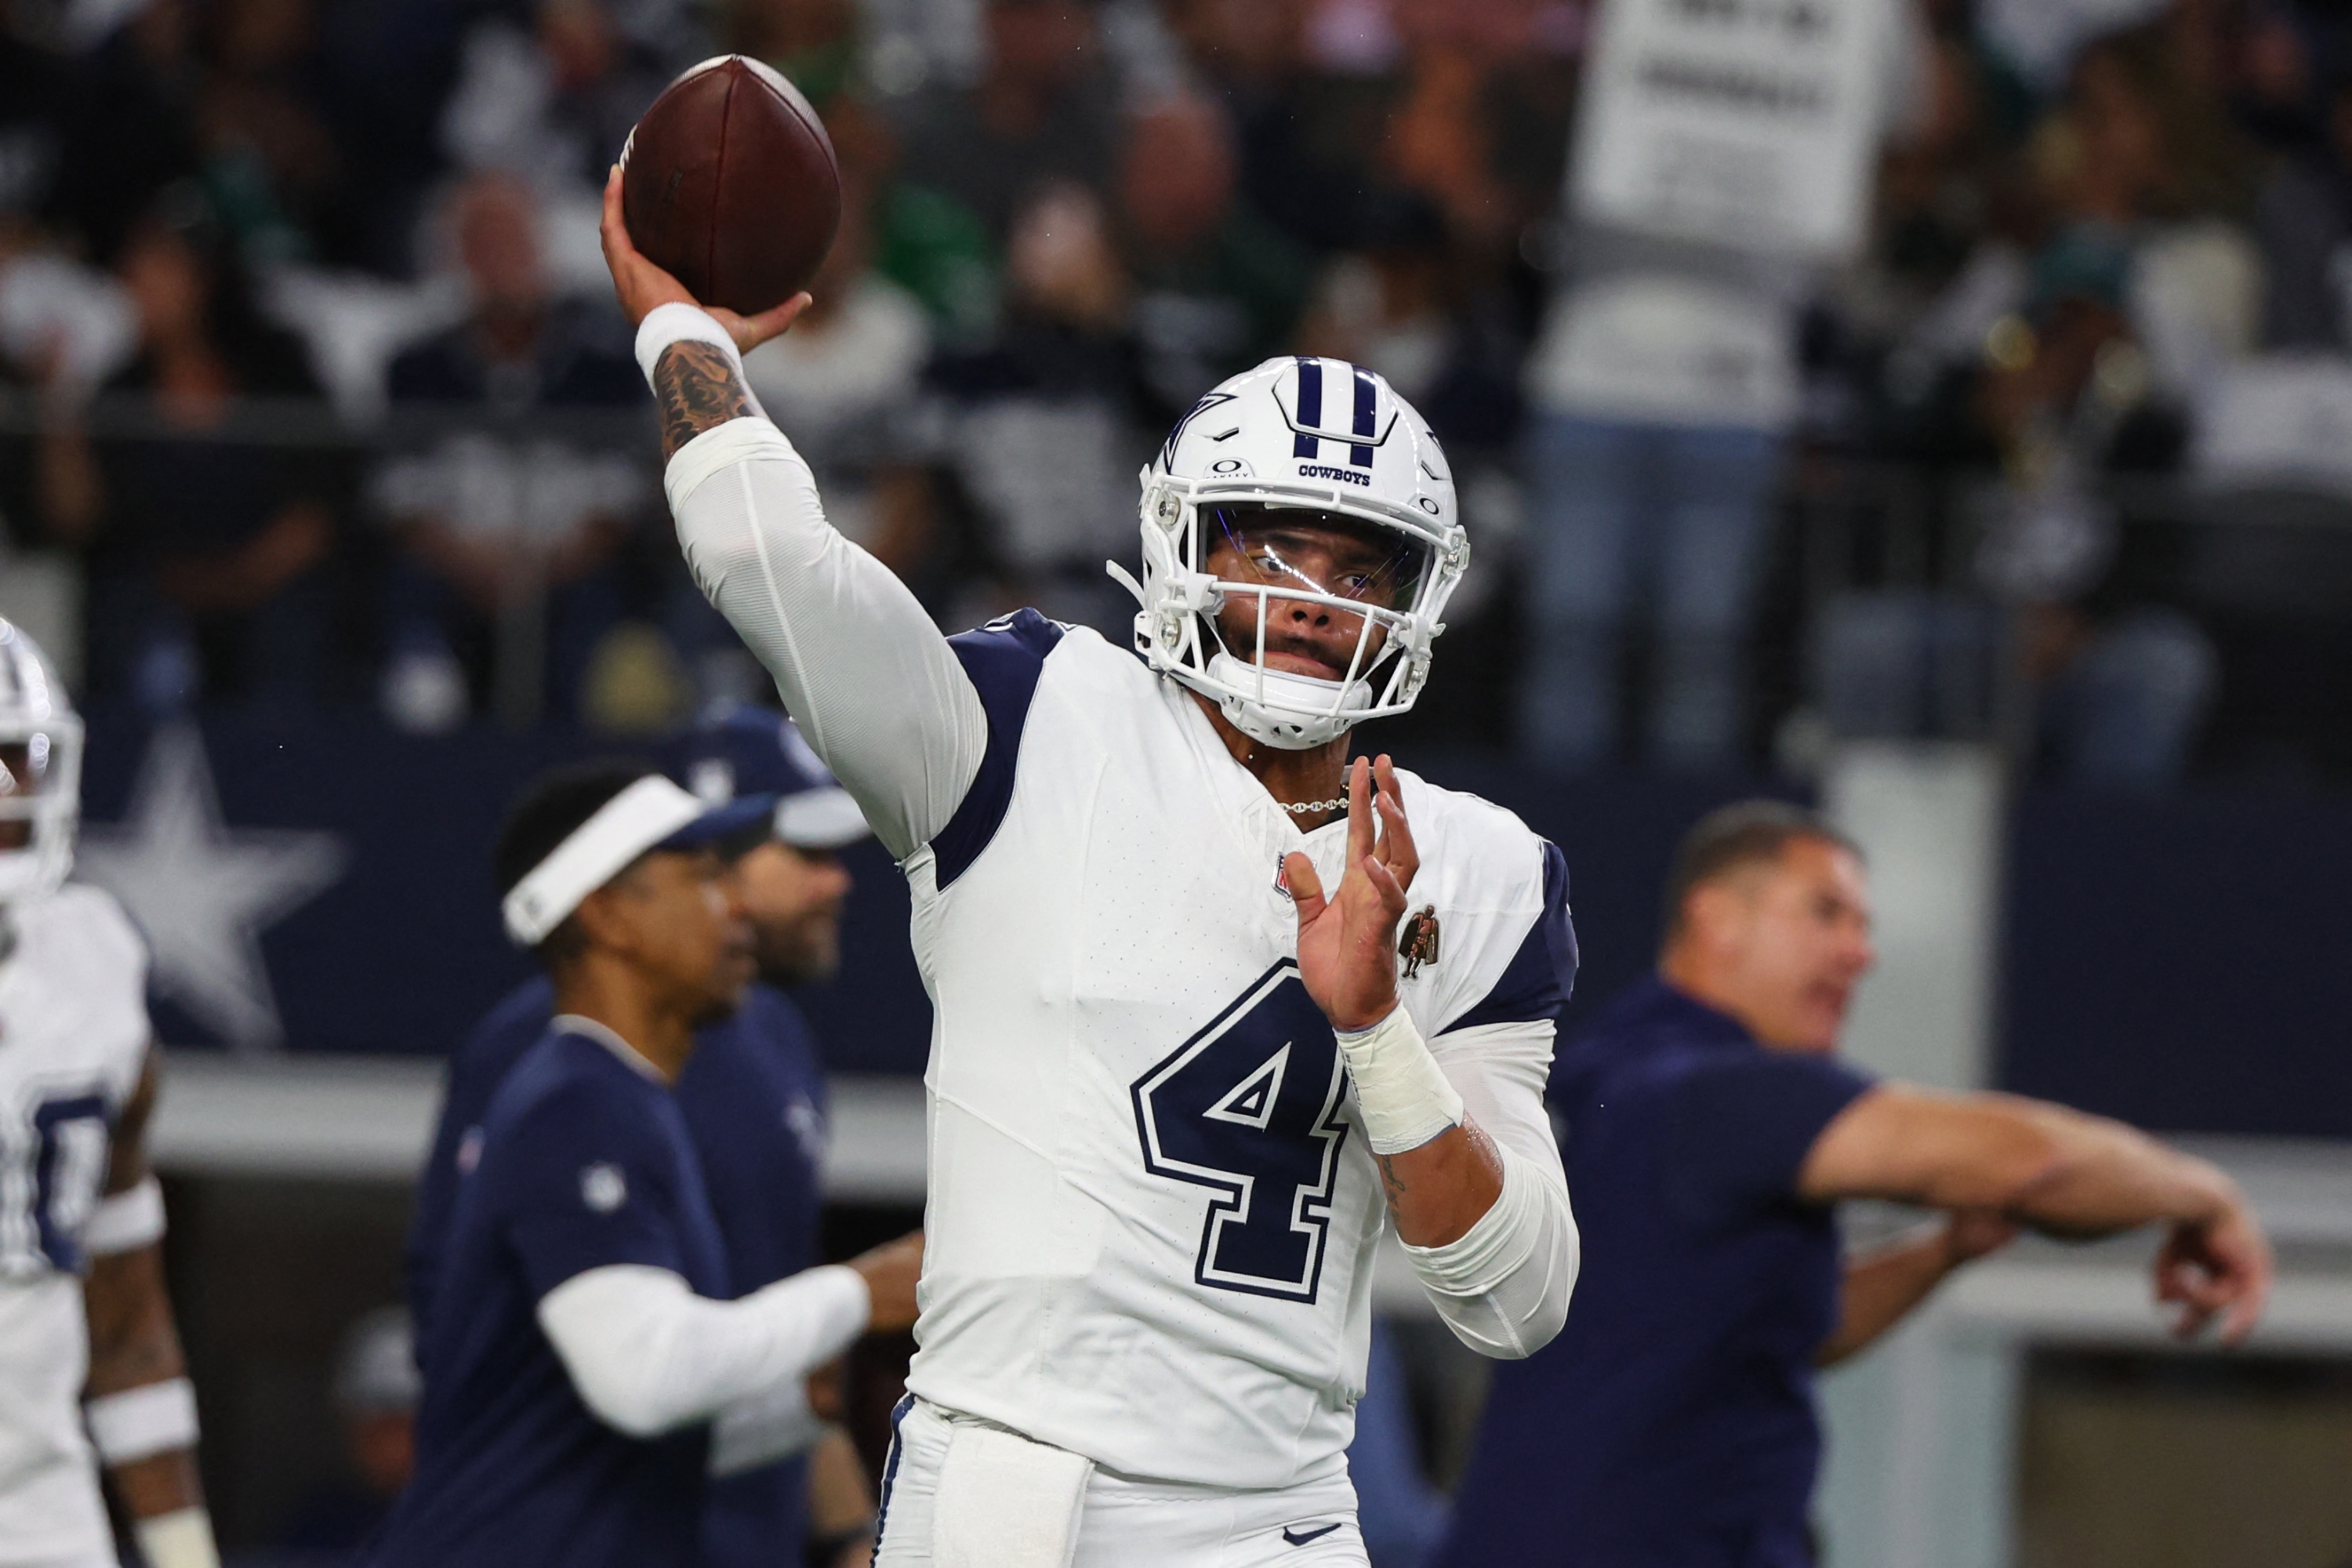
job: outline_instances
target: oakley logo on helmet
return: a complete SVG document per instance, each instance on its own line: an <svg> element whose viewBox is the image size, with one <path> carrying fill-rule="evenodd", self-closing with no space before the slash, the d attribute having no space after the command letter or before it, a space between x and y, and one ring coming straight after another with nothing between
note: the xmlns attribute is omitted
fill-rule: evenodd
<svg viewBox="0 0 2352 1568"><path fill-rule="evenodd" d="M1165 470L1171 465L1175 449L1192 421L1208 410L1234 400L1234 395L1222 390L1213 390L1202 395L1177 423L1163 444L1154 466ZM1227 435L1239 433L1237 429Z"/></svg>

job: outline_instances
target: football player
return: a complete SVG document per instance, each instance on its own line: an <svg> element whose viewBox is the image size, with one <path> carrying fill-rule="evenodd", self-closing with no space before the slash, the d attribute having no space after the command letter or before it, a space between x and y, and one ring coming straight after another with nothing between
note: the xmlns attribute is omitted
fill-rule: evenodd
<svg viewBox="0 0 2352 1568"><path fill-rule="evenodd" d="M1344 1456L1366 1370L1371 1264L1386 1212L1435 1309L1463 1342L1491 1357L1524 1357L1559 1330L1578 1261L1576 1229L1541 1094L1574 960L1562 857L1506 811L1348 753L1353 725L1411 707L1467 553L1448 464L1424 422L1377 374L1334 360L1272 360L1206 394L1143 470L1141 581L1113 567L1141 601L1132 649L1028 611L947 639L896 577L826 524L806 465L749 395L739 353L788 327L806 296L750 320L704 309L632 247L619 215L617 171L606 192L605 250L661 413L667 495L696 579L774 676L788 708L910 879L914 945L937 1015L928 1076L930 1183L918 1343L885 1482L877 1562L1026 1567L1365 1563ZM1414 910L1414 972L1399 975L1399 925Z"/></svg>
<svg viewBox="0 0 2352 1568"><path fill-rule="evenodd" d="M163 1279L163 1204L142 1144L158 1090L145 1000L146 952L128 919L106 893L66 881L78 817L82 727L48 662L25 632L0 619L0 1564L88 1568L117 1562L96 1467L104 1464L152 1568L215 1568L217 1556L195 1469L197 1415Z"/></svg>

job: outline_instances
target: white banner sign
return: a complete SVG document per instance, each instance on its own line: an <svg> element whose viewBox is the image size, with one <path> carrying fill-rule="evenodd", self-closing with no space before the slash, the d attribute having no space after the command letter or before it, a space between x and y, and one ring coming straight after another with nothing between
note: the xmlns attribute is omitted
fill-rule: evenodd
<svg viewBox="0 0 2352 1568"><path fill-rule="evenodd" d="M1757 250L1830 258L1860 245L1895 49L1896 0L1604 0L1585 88L1572 182L1573 205L1581 217L1643 232Z"/></svg>

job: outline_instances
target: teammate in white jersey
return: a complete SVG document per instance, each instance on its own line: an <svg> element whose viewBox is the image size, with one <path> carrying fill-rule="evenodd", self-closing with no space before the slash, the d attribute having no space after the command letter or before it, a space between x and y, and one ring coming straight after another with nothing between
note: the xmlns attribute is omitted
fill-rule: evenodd
<svg viewBox="0 0 2352 1568"><path fill-rule="evenodd" d="M887 1479L878 1562L1026 1567L1364 1563L1344 1458L1366 1369L1371 1262L1386 1211L1436 1309L1466 1344L1498 1358L1527 1355L1559 1331L1577 1267L1577 1234L1541 1095L1574 959L1560 856L1501 808L1347 756L1350 726L1411 706L1467 551L1444 458L1423 421L1375 374L1335 361L1274 360L1205 395L1144 471L1142 582L1132 651L1029 612L946 639L895 577L824 522L807 467L750 396L738 352L785 329L806 298L751 320L703 310L628 244L614 179L607 194L605 247L662 414L669 500L696 578L771 671L805 736L848 787L911 881L915 952L936 1007L929 1088L929 1241L914 1359Z"/></svg>
<svg viewBox="0 0 2352 1568"><path fill-rule="evenodd" d="M21 630L0 619L0 1568L99 1568L117 1562L96 1468L106 1466L152 1568L216 1568L217 1557L195 1470L196 1413L162 1276L163 1205L142 1146L157 1089L144 997L146 952L127 918L103 891L65 884L78 816L81 725L41 652Z"/></svg>

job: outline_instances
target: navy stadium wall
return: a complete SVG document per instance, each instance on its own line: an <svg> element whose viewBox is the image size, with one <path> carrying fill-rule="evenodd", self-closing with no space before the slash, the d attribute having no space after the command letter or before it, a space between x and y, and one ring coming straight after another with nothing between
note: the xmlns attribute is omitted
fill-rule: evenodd
<svg viewBox="0 0 2352 1568"><path fill-rule="evenodd" d="M175 734L122 720L93 723L85 784L89 871L131 882L159 915L206 939L158 953L155 1007L162 1036L172 1044L270 1046L274 1030L294 1050L438 1054L530 966L499 931L486 856L506 800L538 770L591 755L628 754L629 746L558 731L409 739L364 722L283 725L241 718ZM2169 1131L2352 1136L2352 802L2306 795L2198 795L2145 801L2026 791L2013 812L2000 1062L2002 1084ZM1570 1023L1649 964L1658 931L1657 889L1676 837L1702 811L1764 785L1689 784L1624 773L1555 779L1489 758L1439 754L1404 759L1434 781L1484 794L1517 812L1566 851L1582 963ZM870 842L855 849L843 978L801 994L838 1071L918 1073L928 1049L929 1005L907 948L905 887L885 854Z"/></svg>

